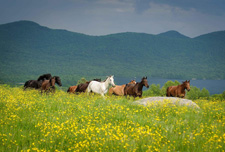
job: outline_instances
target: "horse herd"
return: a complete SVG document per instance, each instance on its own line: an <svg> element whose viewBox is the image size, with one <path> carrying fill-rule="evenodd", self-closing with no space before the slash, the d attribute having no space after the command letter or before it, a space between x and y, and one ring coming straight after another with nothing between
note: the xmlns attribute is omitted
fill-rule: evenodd
<svg viewBox="0 0 225 152"><path fill-rule="evenodd" d="M25 82L24 86L24 90L26 90L28 88L41 89L41 94L43 91L48 92L55 92L55 83L56 83L60 86L62 86L61 80L59 76L53 76L52 78L51 74L44 74L40 76L39 77L37 80L29 80Z"/></svg>
<svg viewBox="0 0 225 152"><path fill-rule="evenodd" d="M99 94L103 96L108 92L109 95L113 95L112 94L120 96L125 96L142 97L142 91L143 87L149 88L147 77L143 77L141 81L142 82L136 82L135 80L131 80L128 84L120 85L115 85L114 80L114 76L108 76L105 81L101 81L101 79L94 79L85 83L82 83L78 85L69 87L67 91L68 93L72 93L76 94L77 93L86 92L88 93L93 92ZM41 93L46 92L55 92L55 83L59 85L59 86L63 86L62 85L60 77L56 76L51 77L51 74L43 74L36 80L29 80L25 82L24 87L24 91L28 88L32 88L41 90ZM190 89L190 79L188 82L186 79L186 81L181 84L182 85L175 86L171 86L167 88L167 92L166 96L171 97L177 97L184 98L185 96L185 89L189 91ZM112 87L109 86L111 85Z"/></svg>

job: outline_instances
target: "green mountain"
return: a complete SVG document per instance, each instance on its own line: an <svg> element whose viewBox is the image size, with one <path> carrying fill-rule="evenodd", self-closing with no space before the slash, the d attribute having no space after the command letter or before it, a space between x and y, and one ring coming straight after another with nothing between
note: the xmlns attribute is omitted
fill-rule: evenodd
<svg viewBox="0 0 225 152"><path fill-rule="evenodd" d="M163 33L158 34L158 36L168 37L173 38L190 38L186 36L181 34L182 33L176 32L178 31L170 30L172 31L168 31Z"/></svg>
<svg viewBox="0 0 225 152"><path fill-rule="evenodd" d="M0 26L0 82L14 84L20 82L24 82L29 79L37 79L38 76L45 73L51 73L60 76L63 80L64 84L73 84L82 77L88 78L103 77L112 74L121 77L140 77L144 76L166 78L175 78L190 79L194 78L203 79L225 79L225 42L225 32L223 31L207 34L194 38L187 37L175 31L171 31L157 35L141 33L132 33L132 32L113 34L104 36L91 36L64 30L56 30L41 26L36 23L29 21L20 21L1 25Z"/></svg>

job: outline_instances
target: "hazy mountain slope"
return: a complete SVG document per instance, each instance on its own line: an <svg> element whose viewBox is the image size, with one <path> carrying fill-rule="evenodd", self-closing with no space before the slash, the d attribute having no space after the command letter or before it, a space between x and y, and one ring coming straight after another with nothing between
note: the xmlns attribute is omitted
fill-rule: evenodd
<svg viewBox="0 0 225 152"><path fill-rule="evenodd" d="M64 30L55 30L41 26L36 23L28 21L20 21L11 23L0 25L0 81L5 82L14 82L23 81L43 73L53 73L53 75L59 75L69 82L82 76L87 77L103 76L113 74L117 76L129 77L142 76L147 76L167 78L177 78L190 79L192 78L225 79L225 63L224 59L225 55L225 44L221 43L224 39L224 31L212 33L194 38L189 38L175 31L171 31L157 35L141 33L121 33L102 36L90 36Z"/></svg>

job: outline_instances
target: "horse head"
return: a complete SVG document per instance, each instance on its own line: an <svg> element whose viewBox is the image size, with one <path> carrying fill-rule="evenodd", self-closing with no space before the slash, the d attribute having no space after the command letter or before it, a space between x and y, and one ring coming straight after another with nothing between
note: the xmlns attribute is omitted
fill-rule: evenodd
<svg viewBox="0 0 225 152"><path fill-rule="evenodd" d="M114 80L114 76L109 76L108 79L109 79L109 83L113 86L115 86Z"/></svg>
<svg viewBox="0 0 225 152"><path fill-rule="evenodd" d="M128 84L136 84L136 81L135 80L131 80Z"/></svg>
<svg viewBox="0 0 225 152"><path fill-rule="evenodd" d="M187 81L183 82L184 88L188 90L189 92L190 90L190 79L189 81L185 80Z"/></svg>
<svg viewBox="0 0 225 152"><path fill-rule="evenodd" d="M141 83L147 88L149 88L149 83L148 85L147 77L143 77Z"/></svg>
<svg viewBox="0 0 225 152"><path fill-rule="evenodd" d="M59 86L63 86L62 85L60 77L56 76L54 76L55 77L55 81Z"/></svg>

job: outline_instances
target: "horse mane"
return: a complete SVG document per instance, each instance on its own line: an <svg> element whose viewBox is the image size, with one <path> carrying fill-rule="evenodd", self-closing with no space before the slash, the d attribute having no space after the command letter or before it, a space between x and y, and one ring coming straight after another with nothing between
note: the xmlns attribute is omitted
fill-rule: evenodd
<svg viewBox="0 0 225 152"><path fill-rule="evenodd" d="M44 74L40 76L39 77L37 80L38 81L42 80L42 81L46 80L50 80L52 76L50 75L52 74Z"/></svg>
<svg viewBox="0 0 225 152"><path fill-rule="evenodd" d="M91 81L96 81L101 82L101 79L96 78Z"/></svg>
<svg viewBox="0 0 225 152"><path fill-rule="evenodd" d="M49 80L50 86L53 78L54 80L54 77L51 77Z"/></svg>
<svg viewBox="0 0 225 152"><path fill-rule="evenodd" d="M110 77L112 76L110 75L111 76L107 76L107 78L102 82L104 82Z"/></svg>

